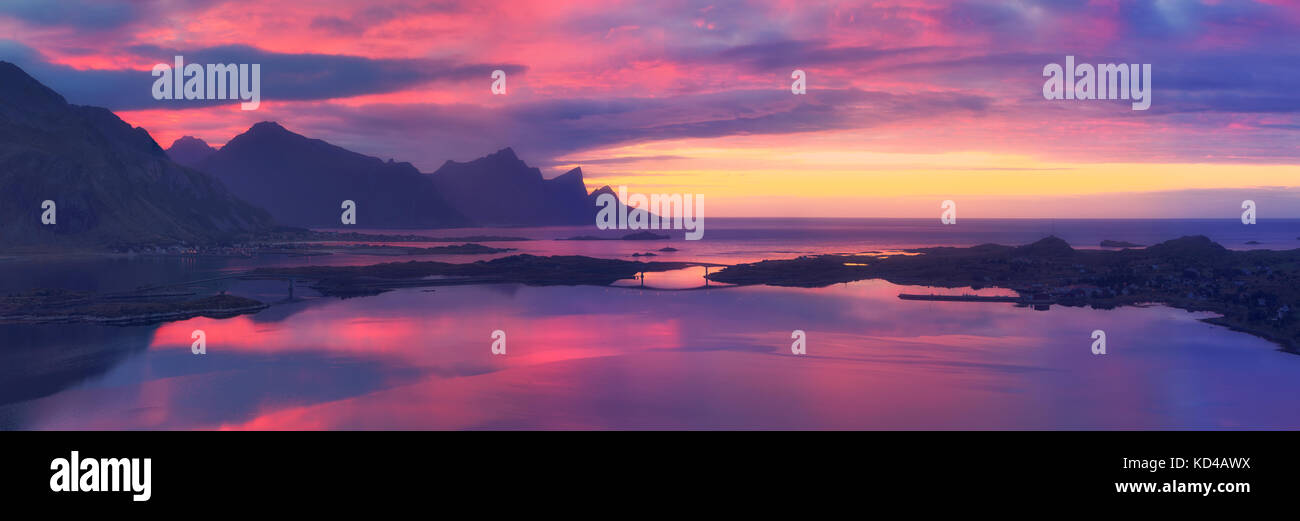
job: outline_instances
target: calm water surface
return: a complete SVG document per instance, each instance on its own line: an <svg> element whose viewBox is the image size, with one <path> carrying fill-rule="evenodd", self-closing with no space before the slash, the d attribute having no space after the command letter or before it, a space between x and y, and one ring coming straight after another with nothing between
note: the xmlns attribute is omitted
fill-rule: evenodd
<svg viewBox="0 0 1300 521"><path fill-rule="evenodd" d="M0 325L0 427L12 429L814 428L937 429L1181 428L1298 428L1300 411L1290 398L1300 369L1300 356L1280 352L1272 343L1197 321L1211 315L1156 307L1101 310L1056 307L1039 312L1006 304L902 302L897 293L933 291L870 280L824 288L716 287L698 290L702 268L649 276L621 287L493 285L400 290L373 297L342 299L320 297L300 286L291 301L282 282L221 280L208 284L274 304L262 313L223 320L201 318L152 326ZM873 234L837 221L709 229L703 241L669 243L682 251L657 258L729 262L831 251L867 251L926 245L948 232L923 223L885 223ZM206 278L262 265L375 263L395 258L338 255L304 258L212 259L141 258L2 262L4 291L36 286L107 290ZM526 254L578 253L617 258L670 244L539 240L514 243ZM1144 243L1143 233L1179 235L1169 222L1118 223L1086 233L1058 224L1056 233L1083 248L1093 235ZM1042 237L1036 230L1007 230L990 225L953 244L1022 243ZM565 229L513 229L489 233L537 236L587 233ZM790 355L791 330L807 331L808 355ZM1090 332L1107 331L1108 355L1092 356ZM208 355L190 354L190 332L206 331ZM492 330L507 332L507 356L491 355ZM1270 231L1264 239L1280 243L1294 228ZM444 256L437 260L465 261L476 257Z"/></svg>

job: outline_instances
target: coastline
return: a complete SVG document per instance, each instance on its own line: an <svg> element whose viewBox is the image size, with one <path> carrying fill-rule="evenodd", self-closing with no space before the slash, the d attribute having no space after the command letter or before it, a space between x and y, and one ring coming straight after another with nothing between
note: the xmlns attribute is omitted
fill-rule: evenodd
<svg viewBox="0 0 1300 521"><path fill-rule="evenodd" d="M1141 249L1107 250L1076 250L1055 236L1017 247L988 244L965 248L942 247L908 250L918 255L896 256L824 255L735 265L709 275L710 280L741 285L762 284L801 287L819 287L858 280L879 279L898 285L955 288L999 287L1016 291L1024 302L1044 309L1049 305L1082 306L1104 309L1153 303L1190 311L1208 311L1221 315L1204 321L1263 338L1280 346L1283 351L1300 354L1300 271L1300 249L1230 251L1202 236L1179 238Z"/></svg>
<svg viewBox="0 0 1300 521"><path fill-rule="evenodd" d="M96 323L108 325L141 325L177 321L202 316L220 319L258 312L271 306L256 300L224 294L188 299L193 293L171 294L97 294L86 292L36 291L0 297L0 323L46 324L51 323Z"/></svg>
<svg viewBox="0 0 1300 521"><path fill-rule="evenodd" d="M302 280L325 296L351 297L375 295L397 288L506 283L533 285L613 285L615 281L635 278L638 273L667 271L696 266L722 267L706 276L706 280L735 286L756 285L815 287L867 279L881 279L896 285L978 289L992 287L1014 290L1018 297L961 299L950 296L899 295L903 300L992 300L1045 310L1052 305L1112 308L1154 303L1189 311L1208 311L1220 315L1200 320L1269 340L1288 352L1300 354L1300 315L1295 304L1296 290L1286 282L1299 279L1300 250L1228 250L1204 237L1185 237L1142 248L1126 248L1118 250L1075 249L1053 236L1021 247L986 244L969 247L934 247L909 249L900 254L826 254L728 265L691 261L653 262L568 255L538 256L524 253L466 264L418 260L365 265L262 267L232 277L248 280ZM269 306L256 301L197 309L187 302L136 295L151 307L135 312L80 312L54 299L37 303L37 312L0 314L0 321L30 323L73 321L113 324L167 322L202 315L220 318L259 311ZM332 251L362 255L405 256L432 252L476 254L514 252L509 248L494 248L473 243L430 247L359 244L335 245L273 243L253 248L252 255L328 254ZM96 255L80 252L19 258ZM225 256L221 254L196 252L177 256ZM426 236L409 235L410 242L431 240ZM141 255L101 252L112 257ZM379 237L360 233L357 238L374 239Z"/></svg>

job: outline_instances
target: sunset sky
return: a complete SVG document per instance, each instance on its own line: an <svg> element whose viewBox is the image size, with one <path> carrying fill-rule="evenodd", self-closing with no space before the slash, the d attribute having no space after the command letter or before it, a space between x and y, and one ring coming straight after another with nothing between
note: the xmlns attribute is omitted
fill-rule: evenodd
<svg viewBox="0 0 1300 521"><path fill-rule="evenodd" d="M0 2L0 59L14 62L74 103L109 107L132 125L143 126L165 147L184 134L220 145L258 121L275 120L291 130L366 154L412 163L428 173L448 159L466 161L508 146L550 177L581 165L589 188L622 184L634 192L686 192L706 195L706 216L938 217L940 200L955 199L962 217L1238 217L1243 198L1257 201L1260 218L1300 216L1300 1L1021 1L987 2L905 1L825 2L801 1L423 1L361 2L346 0L291 2L77 0ZM171 62L179 54L190 63L261 63L263 101L258 111L240 111L237 101L217 104L152 99L153 64ZM1133 111L1128 101L1044 100L1042 67L1068 55L1080 63L1152 63L1153 91L1150 110ZM490 73L498 68L508 73L506 96L492 96ZM808 73L808 94L792 95L790 73L797 68Z"/></svg>

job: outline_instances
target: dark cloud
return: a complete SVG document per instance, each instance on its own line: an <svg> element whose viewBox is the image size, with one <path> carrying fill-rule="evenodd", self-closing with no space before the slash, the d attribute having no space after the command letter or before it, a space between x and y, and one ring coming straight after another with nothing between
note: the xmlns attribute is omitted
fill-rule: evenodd
<svg viewBox="0 0 1300 521"><path fill-rule="evenodd" d="M1146 115L1190 112L1267 113L1300 112L1300 61L1300 54L1254 52L1189 54L1181 50L1150 48L1130 55L1080 53L1075 55L1075 64L1128 63L1148 63L1152 65L1153 105ZM876 67L873 72L885 74L912 74L919 80L956 89L970 89L985 85L1005 90L1006 79L1017 79L1012 84L1020 86L1013 91L1007 91L1008 98L1031 104L1041 103L1042 68L1049 63L1063 64L1066 54L1030 53L996 53L940 59L923 59Z"/></svg>
<svg viewBox="0 0 1300 521"><path fill-rule="evenodd" d="M166 14L174 12L193 13L226 1L224 0L5 0L0 3L0 17L10 17L31 25L49 27L64 27L84 31L113 30L144 21L155 20Z"/></svg>
<svg viewBox="0 0 1300 521"><path fill-rule="evenodd" d="M33 25L44 26L66 26L81 29L109 29L123 26L135 21L143 15L147 6L140 2L120 1L74 0L59 1L31 0L6 0L0 3L0 16L8 16Z"/></svg>
<svg viewBox="0 0 1300 521"><path fill-rule="evenodd" d="M336 35L351 36L358 36L364 34L367 29L373 26L385 23L397 18L404 12L411 13L415 8L409 5L388 6L384 5L373 5L361 9L349 15L320 15L313 18L309 25L312 28ZM437 2L422 6L423 10L427 11L431 10L444 12L456 10L456 6L451 3Z"/></svg>
<svg viewBox="0 0 1300 521"><path fill-rule="evenodd" d="M1162 57L1153 63L1153 83L1156 95L1163 98L1154 97L1152 109L1160 113L1201 112L1250 113L1300 113L1300 75L1300 54L1239 53L1234 55L1210 54Z"/></svg>
<svg viewBox="0 0 1300 521"><path fill-rule="evenodd" d="M949 29L968 33L980 31L991 32L1006 32L1017 27L1023 27L1026 22L1026 13L1017 5L1004 2L955 2L947 9L942 12L942 19L945 26ZM1060 4L1052 2L1044 2L1041 4Z"/></svg>
<svg viewBox="0 0 1300 521"><path fill-rule="evenodd" d="M1249 31L1254 40L1269 40L1294 34L1294 28L1288 21L1288 13L1281 4L1249 0L1231 1L1171 1L1137 0L1114 2L1082 2L1075 0L1028 0L1013 2L990 0L955 1L929 12L946 30L963 34L983 34L1002 42L1043 43L1034 29L1043 22L1060 25L1078 25L1100 20L1114 23L1125 47L1131 48L1134 41L1162 44L1175 44L1193 41L1211 31L1237 28Z"/></svg>
<svg viewBox="0 0 1300 521"><path fill-rule="evenodd" d="M310 28L321 30L332 34L354 36L361 35L366 29L363 25L341 17L322 15L313 18L310 24Z"/></svg>
<svg viewBox="0 0 1300 521"><path fill-rule="evenodd" d="M1199 37L1211 30L1235 27L1247 29L1257 38L1268 39L1272 36L1293 34L1296 29L1285 22L1286 18L1280 6L1254 1L1212 2L1122 2L1117 5L1118 10L1117 17L1126 39L1166 41L1173 39L1190 39Z"/></svg>
<svg viewBox="0 0 1300 521"><path fill-rule="evenodd" d="M917 56L941 49L931 46L888 48L865 47L861 46L831 47L826 41L781 40L749 44L727 48L721 51L695 59L695 61L708 61L741 65L756 70L788 69L821 65L845 65L870 63L892 58L904 58ZM683 55L684 61L690 61L689 57Z"/></svg>
<svg viewBox="0 0 1300 521"><path fill-rule="evenodd" d="M273 53L246 46L226 46L195 49L167 49L155 46L139 45L128 49L135 54L172 65L176 55L184 56L185 63L212 64L260 64L261 99L265 101L284 100L315 100L394 92L422 84L439 81L460 82L477 81L487 85L492 70L501 69L512 75L526 72L522 65L469 63L432 59L376 59L341 55ZM153 100L150 89L157 78L148 71L124 70L81 70L46 62L40 53L14 42L0 42L0 59L16 63L39 80L63 94L72 103L101 106L116 110L159 108L190 108L230 102Z"/></svg>
<svg viewBox="0 0 1300 521"><path fill-rule="evenodd" d="M546 28L586 44L610 41L609 49L592 49L594 71L546 70L594 76L636 62L666 63L690 74L677 86L641 97L573 98L527 101L537 90L494 106L421 104L348 107L332 104L280 105L271 116L307 134L373 154L410 160L431 169L447 158L470 159L510 144L533 163L552 164L555 157L598 147L652 140L778 134L869 128L901 121L918 121L928 134L945 127L950 118L996 113L1016 121L1010 128L1027 133L1006 135L1006 128L989 128L989 143L1010 148L1040 144L1069 152L1093 137L1052 129L1051 125L1129 122L1155 123L1147 146L1131 154L1162 159L1200 159L1208 155L1257 162L1295 159L1295 129L1300 127L1300 33L1295 30L1300 8L1260 2L1134 1L1115 4L1060 0L866 4L807 4L791 10L761 2L686 1L633 3L614 9L583 10ZM401 91L436 82L486 82L492 69L523 73L524 66L492 63L489 55L468 60L386 59L314 54L278 54L244 46L179 49L155 46L116 47L106 38L51 38L41 49L61 57L96 54L95 42L166 64L178 53L190 63L261 63L263 100L314 100ZM120 109L199 107L211 103L154 101L148 94L154 79L147 71L81 70L50 63L40 53L16 43L0 41L0 58L14 62L76 103ZM1042 100L1042 66L1061 62L1070 53L1081 63L1152 63L1154 75L1153 103L1149 111L1130 111L1126 103L1062 104ZM150 2L129 0L38 2L31 0L0 0L0 14L31 25L70 27L76 35L171 15L196 14L219 0ZM427 12L471 13L486 8L472 1L411 1L375 5L357 4L301 17L296 22L325 34L363 39L374 26ZM783 82L793 68L808 68L815 78L882 78L892 92L817 87L806 96L792 96L787 89L755 90L754 82L728 87L725 77L780 70ZM473 35L489 39L521 28L469 16ZM1124 148L1098 146L1093 156L1128 159ZM1213 131L1230 126L1248 131L1225 138Z"/></svg>

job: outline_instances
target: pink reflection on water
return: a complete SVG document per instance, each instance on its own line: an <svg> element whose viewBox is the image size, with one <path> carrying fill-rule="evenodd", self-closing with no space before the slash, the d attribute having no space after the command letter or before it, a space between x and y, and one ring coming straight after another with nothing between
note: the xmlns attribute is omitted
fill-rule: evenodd
<svg viewBox="0 0 1300 521"><path fill-rule="evenodd" d="M1300 424L1294 409L1280 399L1293 380L1297 357L1277 354L1266 342L1195 321L1204 315L1163 308L1104 310L1054 307L1046 313L1004 304L899 301L897 295L931 290L867 281L815 289L756 287L661 292L634 288L481 286L396 291L362 299L314 299L228 320L196 319L159 326L141 360L124 366L135 372L32 401L33 425L44 428L398 429L449 428L866 428L889 429L1164 428L1274 427ZM1111 353L1102 358L1090 354L1090 330L1107 329ZM207 331L209 354L201 358L188 353L193 328ZM808 355L790 354L790 331L807 330ZM491 354L492 330L506 330L508 355Z"/></svg>

